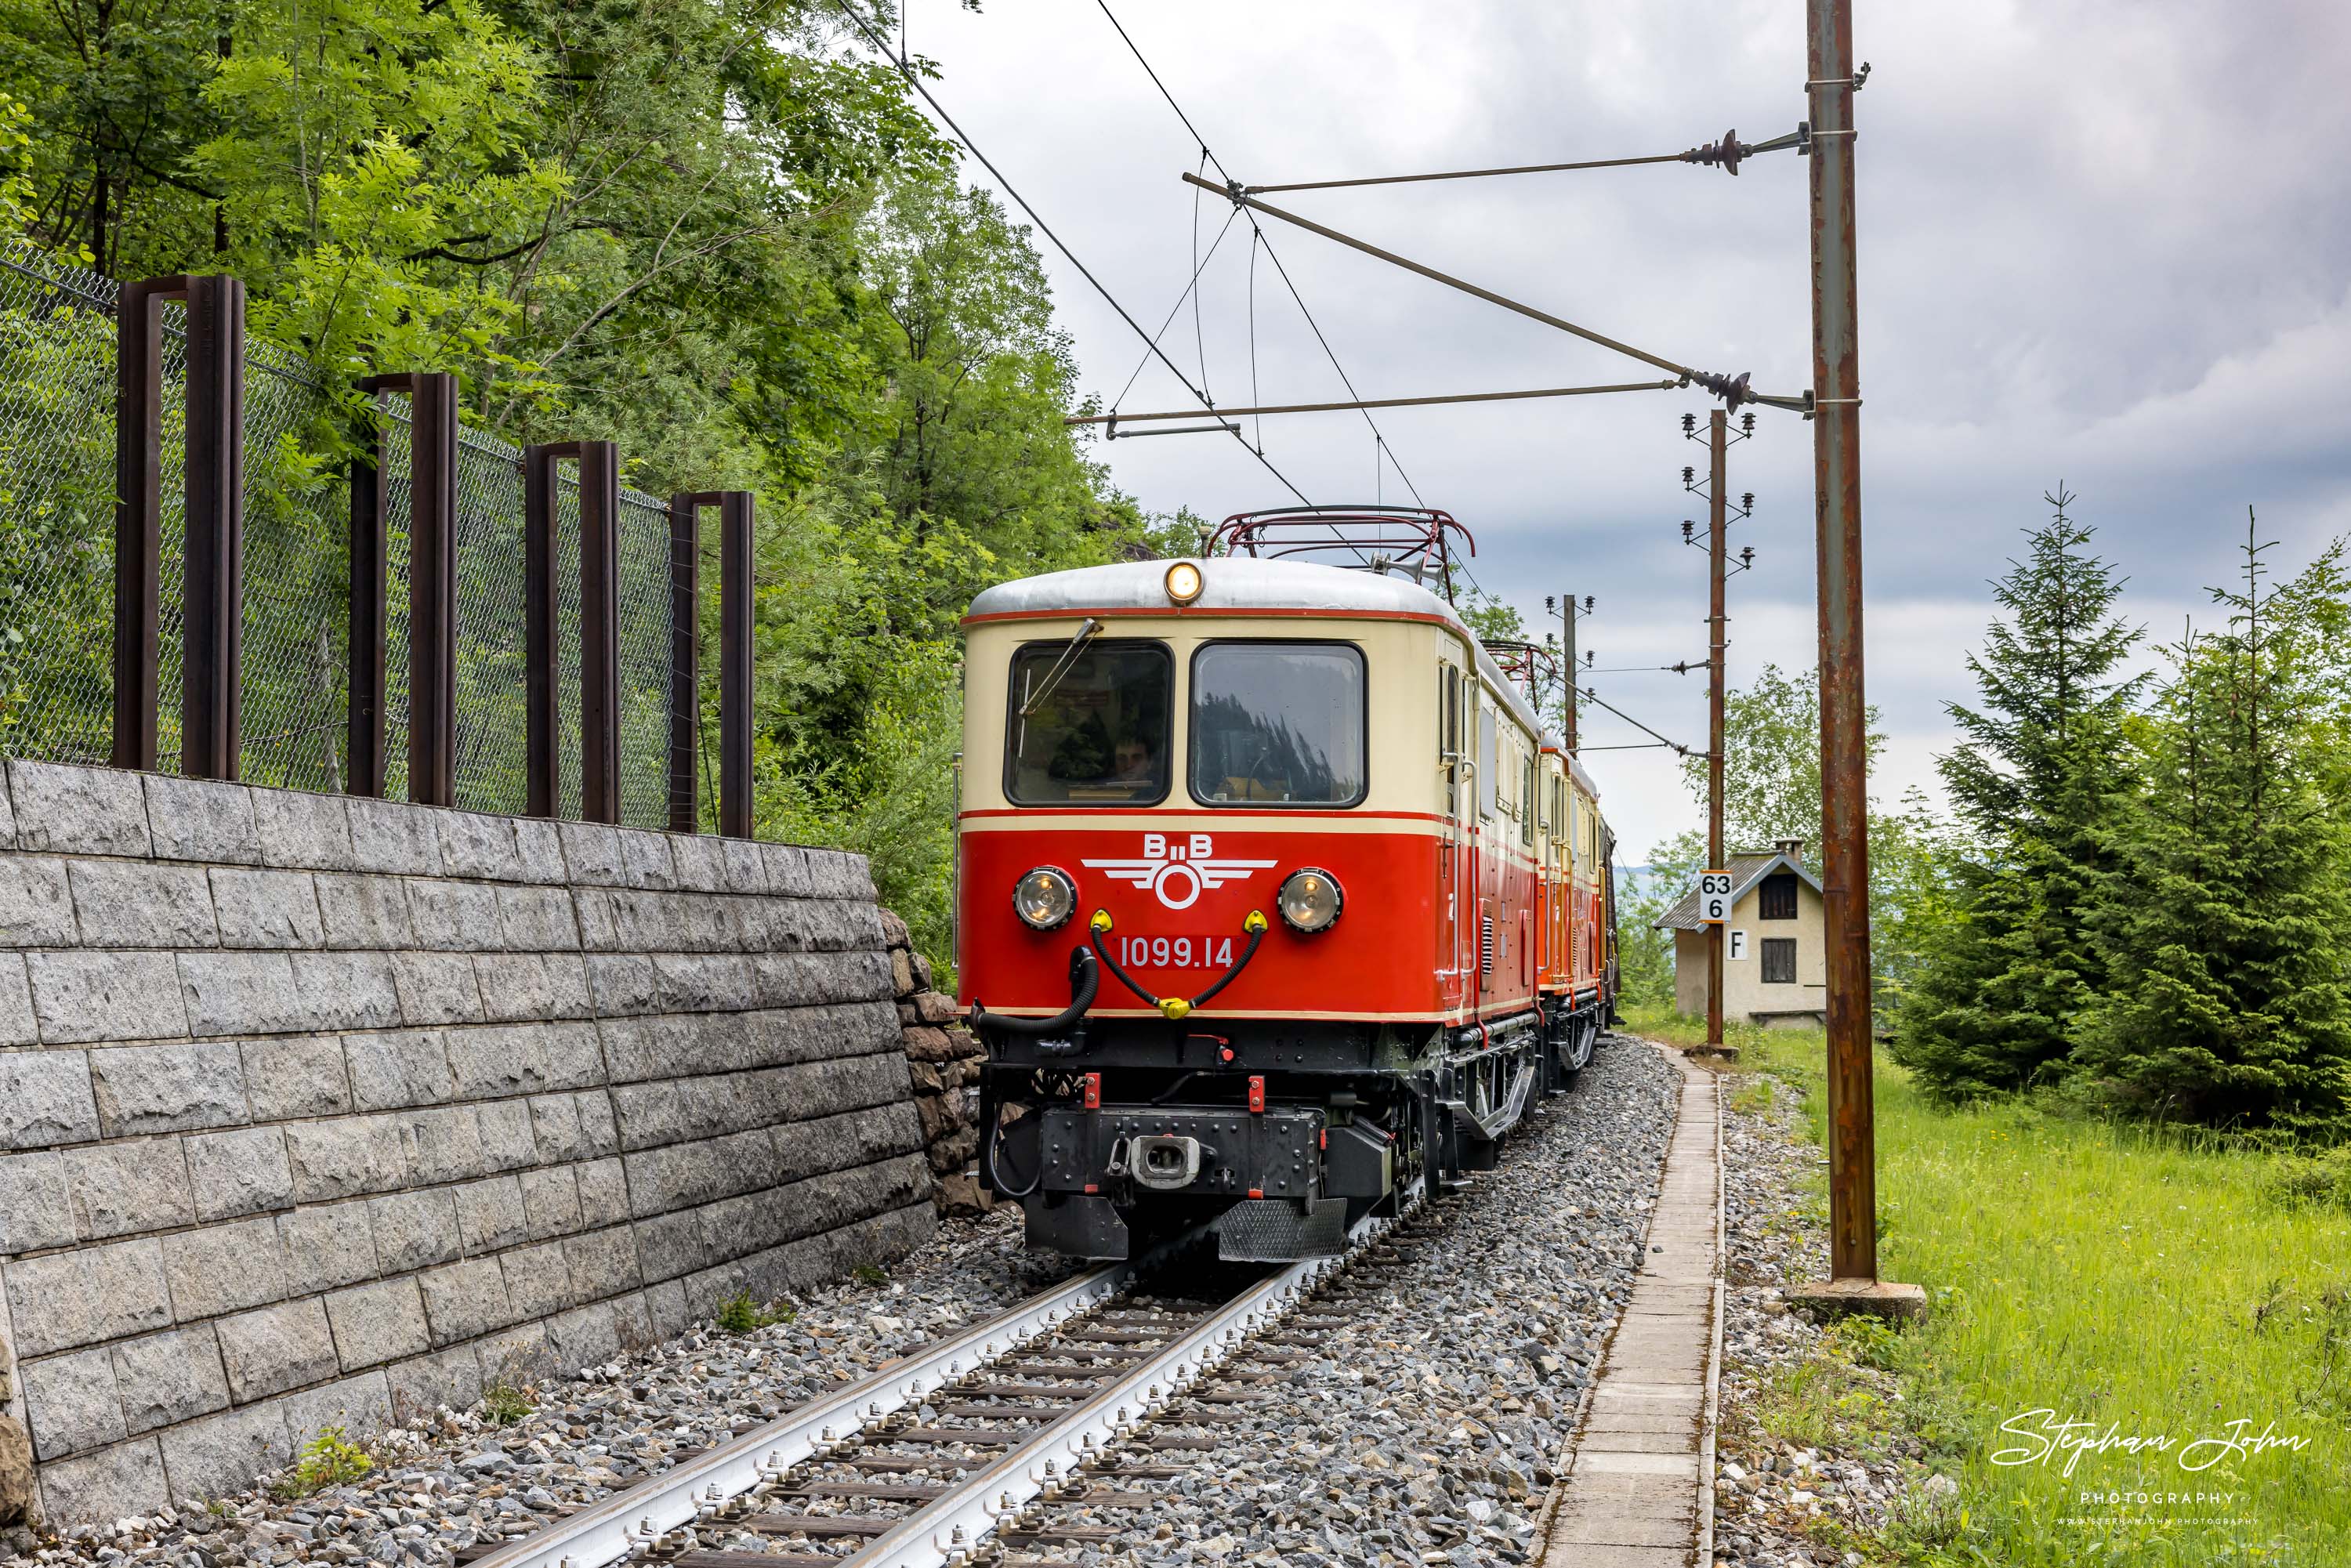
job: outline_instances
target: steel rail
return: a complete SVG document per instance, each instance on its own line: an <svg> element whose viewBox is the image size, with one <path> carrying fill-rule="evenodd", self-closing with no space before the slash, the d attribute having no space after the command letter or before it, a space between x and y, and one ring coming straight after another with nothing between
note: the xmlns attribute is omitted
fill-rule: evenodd
<svg viewBox="0 0 2351 1568"><path fill-rule="evenodd" d="M472 1568L600 1568L625 1558L643 1542L694 1522L707 1505L747 1492L769 1476L810 1457L831 1431L834 1440L852 1436L870 1421L902 1408L961 1373L962 1367L1044 1334L1067 1317L1105 1301L1126 1286L1134 1275L1133 1264L1114 1264L1087 1271L948 1340L929 1346L643 1483L610 1495L571 1516L477 1560Z"/></svg>
<svg viewBox="0 0 2351 1568"><path fill-rule="evenodd" d="M1021 1445L986 1466L843 1561L843 1568L943 1568L966 1560L999 1517L1015 1513L1119 1437L1134 1421L1182 1396L1181 1385L1196 1380L1244 1342L1244 1331L1259 1330L1303 1302L1309 1288L1343 1265L1348 1256L1393 1228L1397 1218L1366 1216L1350 1230L1347 1255L1296 1262L1239 1294L1197 1325ZM1403 1195L1398 1218L1415 1207L1425 1186L1417 1179Z"/></svg>

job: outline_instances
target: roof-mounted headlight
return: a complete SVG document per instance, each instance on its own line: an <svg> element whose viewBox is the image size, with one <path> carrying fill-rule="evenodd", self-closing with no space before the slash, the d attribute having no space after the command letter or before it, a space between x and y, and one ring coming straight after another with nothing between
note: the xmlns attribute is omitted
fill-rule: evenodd
<svg viewBox="0 0 2351 1568"><path fill-rule="evenodd" d="M1301 933L1313 934L1328 929L1340 916L1344 898L1339 883L1330 873L1310 866L1292 873L1280 885L1277 905L1286 924Z"/></svg>
<svg viewBox="0 0 2351 1568"><path fill-rule="evenodd" d="M1067 923L1076 908L1076 889L1070 874L1054 866L1042 866L1028 872L1015 886L1014 904L1019 917L1032 929L1048 932Z"/></svg>
<svg viewBox="0 0 2351 1568"><path fill-rule="evenodd" d="M1178 606L1188 606L1199 597L1204 589L1204 578L1199 565L1188 560L1177 560L1167 569L1164 580L1165 591L1171 601Z"/></svg>

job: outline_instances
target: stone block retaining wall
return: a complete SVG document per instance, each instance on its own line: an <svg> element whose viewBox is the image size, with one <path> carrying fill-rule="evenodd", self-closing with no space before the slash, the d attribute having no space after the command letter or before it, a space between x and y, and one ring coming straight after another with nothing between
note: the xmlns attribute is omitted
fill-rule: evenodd
<svg viewBox="0 0 2351 1568"><path fill-rule="evenodd" d="M907 1249L935 1227L927 1131L911 1094L892 952L864 859L835 852L474 813L93 768L9 762L0 800L0 1527L42 1509L57 1526L142 1512L246 1487L328 1424L365 1431L405 1403L464 1405L510 1368L585 1365L672 1333L739 1290L767 1297Z"/></svg>

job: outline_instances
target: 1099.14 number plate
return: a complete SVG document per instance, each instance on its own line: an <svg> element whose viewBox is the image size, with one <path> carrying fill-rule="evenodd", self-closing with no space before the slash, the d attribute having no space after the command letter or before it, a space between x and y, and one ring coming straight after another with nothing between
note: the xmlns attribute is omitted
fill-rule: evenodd
<svg viewBox="0 0 2351 1568"><path fill-rule="evenodd" d="M1230 967L1238 952L1237 939L1229 936L1153 936L1113 935L1113 956L1123 968L1202 968L1223 969Z"/></svg>

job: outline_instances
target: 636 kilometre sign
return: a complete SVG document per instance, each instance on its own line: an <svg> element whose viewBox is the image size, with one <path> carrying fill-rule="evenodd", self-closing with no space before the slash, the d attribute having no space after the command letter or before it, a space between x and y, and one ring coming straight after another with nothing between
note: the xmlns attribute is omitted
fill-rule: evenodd
<svg viewBox="0 0 2351 1568"><path fill-rule="evenodd" d="M1710 871L1702 872L1699 894L1699 918L1703 924L1722 925L1729 920L1732 891L1732 876L1726 871Z"/></svg>

